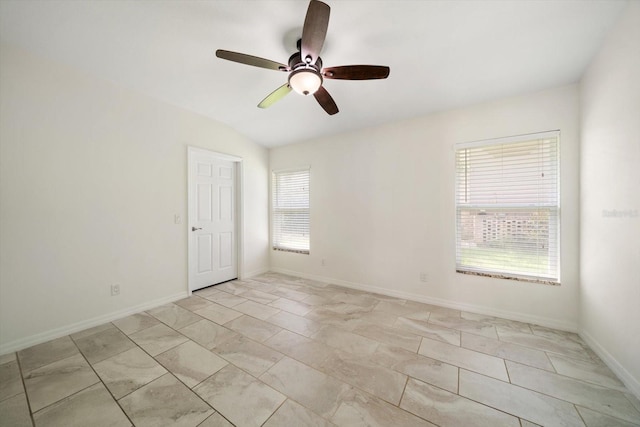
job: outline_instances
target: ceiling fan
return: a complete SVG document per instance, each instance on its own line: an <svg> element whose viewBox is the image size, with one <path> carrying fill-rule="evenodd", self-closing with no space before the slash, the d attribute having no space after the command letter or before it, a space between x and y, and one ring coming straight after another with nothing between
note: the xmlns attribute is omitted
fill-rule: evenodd
<svg viewBox="0 0 640 427"><path fill-rule="evenodd" d="M308 95L312 94L325 111L330 115L336 114L339 110L334 100L322 84L324 79L358 80L383 79L388 77L390 70L388 66L364 65L352 65L323 68L323 62L319 55L325 40L330 14L330 6L318 0L310 0L302 32L302 36L297 45L298 51L289 58L287 65L266 59L241 53L224 50L216 50L216 56L223 59L244 64L288 73L288 81L270 94L259 103L257 107L264 108L269 107L293 90L303 95Z"/></svg>

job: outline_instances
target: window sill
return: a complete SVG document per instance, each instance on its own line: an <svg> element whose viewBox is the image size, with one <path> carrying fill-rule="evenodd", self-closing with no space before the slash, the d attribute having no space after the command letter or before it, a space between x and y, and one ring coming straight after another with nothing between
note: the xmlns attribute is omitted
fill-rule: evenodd
<svg viewBox="0 0 640 427"><path fill-rule="evenodd" d="M302 254L309 255L311 251L307 250L300 250L283 248L273 247L272 249L276 251L288 252Z"/></svg>
<svg viewBox="0 0 640 427"><path fill-rule="evenodd" d="M535 283L546 285L555 286L561 286L560 282L551 280L536 278L530 277L532 278L524 277L512 276L496 273L487 273L471 271L464 270L460 270L456 269L456 273L478 276L509 280L524 282Z"/></svg>

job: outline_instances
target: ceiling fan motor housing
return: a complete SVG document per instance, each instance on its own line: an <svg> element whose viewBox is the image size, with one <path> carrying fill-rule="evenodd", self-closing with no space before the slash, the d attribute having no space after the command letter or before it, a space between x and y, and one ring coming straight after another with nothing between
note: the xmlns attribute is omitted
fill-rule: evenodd
<svg viewBox="0 0 640 427"><path fill-rule="evenodd" d="M297 92L303 95L309 95L314 93L322 84L323 80L321 72L322 66L322 61L319 56L314 64L306 63L302 58L300 52L295 52L289 59L289 67L291 71L288 78L289 85Z"/></svg>

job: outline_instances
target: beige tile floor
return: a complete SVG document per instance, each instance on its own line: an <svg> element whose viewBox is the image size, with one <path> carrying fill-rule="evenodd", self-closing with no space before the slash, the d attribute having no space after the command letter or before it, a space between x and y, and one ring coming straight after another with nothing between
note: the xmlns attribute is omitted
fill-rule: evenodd
<svg viewBox="0 0 640 427"><path fill-rule="evenodd" d="M283 426L589 426L640 426L640 403L577 335L528 324L347 289L272 273L249 280L230 282L196 292L192 297L7 355L0 356L0 426Z"/></svg>

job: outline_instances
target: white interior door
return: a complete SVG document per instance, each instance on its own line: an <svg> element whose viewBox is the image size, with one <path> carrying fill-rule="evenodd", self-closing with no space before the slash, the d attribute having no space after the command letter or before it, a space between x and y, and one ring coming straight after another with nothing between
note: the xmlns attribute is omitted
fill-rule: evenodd
<svg viewBox="0 0 640 427"><path fill-rule="evenodd" d="M190 194L189 201L189 286L191 291L237 278L237 263L235 211L236 162L216 157L215 153L192 149L189 154L189 190Z"/></svg>

